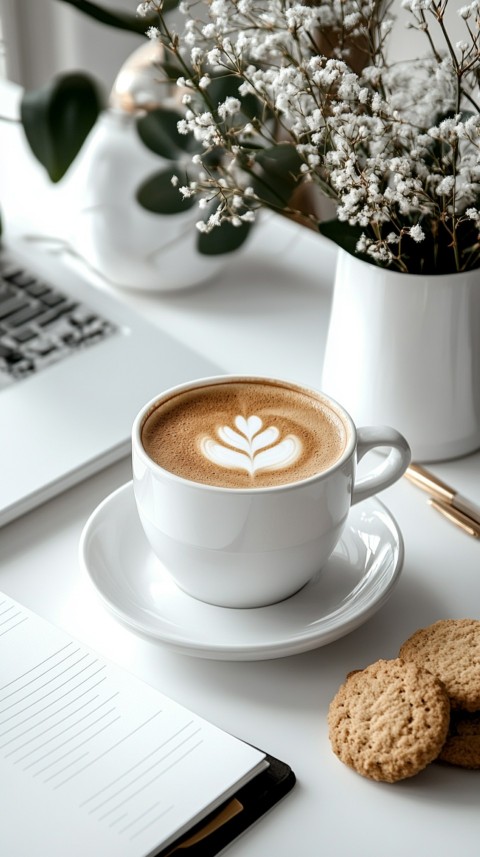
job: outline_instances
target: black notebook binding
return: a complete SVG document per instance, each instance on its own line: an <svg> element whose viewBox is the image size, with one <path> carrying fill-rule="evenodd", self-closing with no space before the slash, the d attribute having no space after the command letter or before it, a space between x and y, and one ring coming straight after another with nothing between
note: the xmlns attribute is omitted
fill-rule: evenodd
<svg viewBox="0 0 480 857"><path fill-rule="evenodd" d="M290 791L295 783L295 776L291 768L285 763L271 756L266 755L269 767L244 786L231 798L175 842L158 853L157 857L211 857L219 852L277 803L285 795Z"/></svg>

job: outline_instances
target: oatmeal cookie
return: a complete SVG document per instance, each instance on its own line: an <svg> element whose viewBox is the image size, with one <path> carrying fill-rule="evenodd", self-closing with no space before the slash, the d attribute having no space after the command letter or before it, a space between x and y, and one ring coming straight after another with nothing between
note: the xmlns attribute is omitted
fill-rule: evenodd
<svg viewBox="0 0 480 857"><path fill-rule="evenodd" d="M424 668L399 658L391 660L380 660L361 671L350 673L330 704L328 716L329 735L333 751L344 763L369 779L391 783L415 775L437 757L447 736L450 716L450 706L447 694L441 682Z"/></svg>
<svg viewBox="0 0 480 857"><path fill-rule="evenodd" d="M473 712L480 709L480 621L473 619L444 619L413 633L400 648L399 657L425 667L443 682L449 696L452 708L458 708Z"/></svg>
<svg viewBox="0 0 480 857"><path fill-rule="evenodd" d="M480 712L468 712L457 710L452 715L447 739L439 755L438 760L449 764L472 769L480 769Z"/></svg>

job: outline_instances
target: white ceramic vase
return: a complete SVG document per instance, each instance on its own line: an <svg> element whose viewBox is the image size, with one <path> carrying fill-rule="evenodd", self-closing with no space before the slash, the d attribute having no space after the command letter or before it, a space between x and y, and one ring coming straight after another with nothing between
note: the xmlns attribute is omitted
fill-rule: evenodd
<svg viewBox="0 0 480 857"><path fill-rule="evenodd" d="M322 390L343 403L358 424L381 424L393 426L404 434L411 446L413 459L424 462L454 458L472 452L480 447L480 270L446 275L410 275L378 268L339 249L322 379Z"/></svg>
<svg viewBox="0 0 480 857"><path fill-rule="evenodd" d="M145 210L136 200L136 190L144 180L165 166L172 165L147 149L136 131L134 114L111 108L103 114L89 136L81 152L61 184L62 206L56 204L61 217L57 230L71 249L108 280L117 286L157 291L174 290L199 284L209 279L226 264L227 255L208 256L200 254L196 247L198 233L195 224L201 217L197 205L183 213L160 215Z"/></svg>

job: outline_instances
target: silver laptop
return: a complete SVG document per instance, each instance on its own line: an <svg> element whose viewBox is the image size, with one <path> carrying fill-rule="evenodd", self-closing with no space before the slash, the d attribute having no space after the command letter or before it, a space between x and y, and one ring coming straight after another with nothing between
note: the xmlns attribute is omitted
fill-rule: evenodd
<svg viewBox="0 0 480 857"><path fill-rule="evenodd" d="M58 257L22 244L20 239L13 239L0 248L0 526L128 453L130 449L130 430L135 415L143 403L163 389L189 379L219 373L219 367L139 317L109 295L92 286Z"/></svg>

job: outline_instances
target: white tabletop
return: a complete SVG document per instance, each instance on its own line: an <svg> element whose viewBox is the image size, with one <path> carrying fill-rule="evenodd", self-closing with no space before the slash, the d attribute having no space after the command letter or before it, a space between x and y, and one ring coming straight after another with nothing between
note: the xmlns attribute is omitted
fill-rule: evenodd
<svg viewBox="0 0 480 857"><path fill-rule="evenodd" d="M381 495L403 531L406 554L402 575L388 603L362 627L336 642L301 655L264 661L230 663L174 654L154 640L143 638L122 625L105 609L94 589L81 573L77 555L80 533L89 514L106 495L132 477L128 458L109 468L0 530L0 589L63 628L99 652L223 728L290 763L297 776L297 785L286 799L228 849L232 857L289 857L293 854L378 857L429 854L445 857L460 846L464 855L477 855L480 832L479 773L433 764L418 776L392 786L368 781L342 765L329 748L326 717L328 705L347 672L381 658L395 657L403 640L417 628L445 617L480 617L480 545L428 507L425 496L404 479ZM228 372L271 374L319 386L336 249L321 239L284 220L270 217L260 224L246 250L209 283L184 293L153 295L118 290L120 299L197 349ZM430 466L434 473L480 503L480 452L462 459Z"/></svg>

